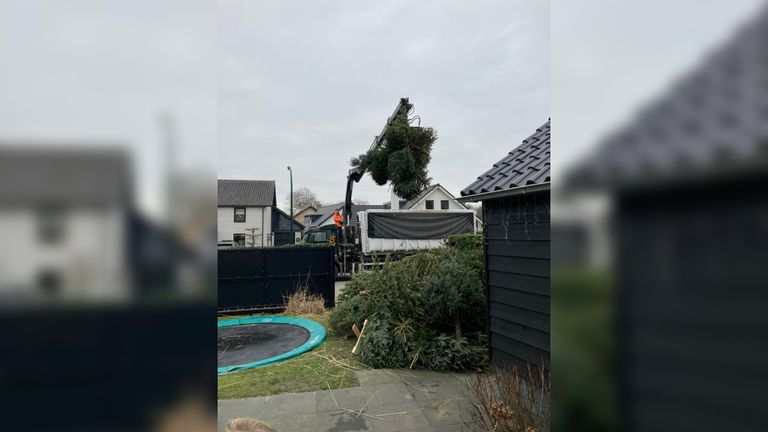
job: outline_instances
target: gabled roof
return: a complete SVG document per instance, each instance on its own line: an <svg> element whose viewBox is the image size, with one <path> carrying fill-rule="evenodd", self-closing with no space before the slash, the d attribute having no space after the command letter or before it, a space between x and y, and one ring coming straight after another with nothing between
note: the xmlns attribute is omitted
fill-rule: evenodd
<svg viewBox="0 0 768 432"><path fill-rule="evenodd" d="M407 201L404 208L407 209L411 208L416 204L423 199L430 193L437 188L441 187L439 183L438 184L434 184L422 190L417 197Z"/></svg>
<svg viewBox="0 0 768 432"><path fill-rule="evenodd" d="M314 222L309 224L308 227L313 227L324 221L328 218L333 214L334 210L344 207L344 202L339 202L319 207L318 209L313 212L304 216L317 216Z"/></svg>
<svg viewBox="0 0 768 432"><path fill-rule="evenodd" d="M329 220L333 214L334 210L344 208L344 202L340 202L320 207L316 212L305 215L306 216L310 216L315 215L319 216L314 222L309 224L308 227L315 227L320 226L323 224L333 223L333 220ZM352 204L352 213L350 223L351 226L357 226L357 221L356 214L361 211L372 209L383 209L384 205L356 205Z"/></svg>
<svg viewBox="0 0 768 432"><path fill-rule="evenodd" d="M462 198L482 194L507 191L533 186L548 186L550 182L550 119L531 135L505 157L493 165L493 167L481 175L472 183L461 191Z"/></svg>
<svg viewBox="0 0 768 432"><path fill-rule="evenodd" d="M275 180L236 180L218 179L218 207L251 206L251 207L264 206L276 206Z"/></svg>
<svg viewBox="0 0 768 432"><path fill-rule="evenodd" d="M568 174L568 187L586 187L595 186L617 189L654 183L658 184L729 173L763 170L768 166L768 111L765 104L768 94L765 78L768 74L768 63L764 60L768 49L768 8L764 8L756 19L745 26L727 43L707 56L700 66L676 82L664 96L648 106L626 126L602 141L587 159Z"/></svg>
<svg viewBox="0 0 768 432"><path fill-rule="evenodd" d="M436 183L424 189L414 198L410 200L400 200L400 209L410 209L427 197L430 193L439 188L450 197L454 199L456 198L447 190L438 183ZM383 208L387 209L391 209L391 202L387 202L383 204ZM460 203L462 206L464 205Z"/></svg>
<svg viewBox="0 0 768 432"><path fill-rule="evenodd" d="M0 146L0 204L5 205L121 205L128 206L132 205L133 191L130 162L127 153L120 149L69 147L41 147L19 144L13 147Z"/></svg>
<svg viewBox="0 0 768 432"><path fill-rule="evenodd" d="M317 211L317 207L310 205L311 206L307 206L302 209L298 211L295 211L293 216L295 217L306 211L311 209L311 212L309 213Z"/></svg>
<svg viewBox="0 0 768 432"><path fill-rule="evenodd" d="M272 231L301 231L306 227L289 216L287 213L280 209L276 205L272 209L273 213L272 218Z"/></svg>

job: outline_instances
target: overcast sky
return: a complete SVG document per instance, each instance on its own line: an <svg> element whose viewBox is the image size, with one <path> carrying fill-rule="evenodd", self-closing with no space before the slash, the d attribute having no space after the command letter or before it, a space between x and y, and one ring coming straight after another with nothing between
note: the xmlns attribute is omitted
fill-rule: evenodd
<svg viewBox="0 0 768 432"><path fill-rule="evenodd" d="M683 77L700 63L706 54L727 41L739 25L752 16L765 4L765 0L644 0L640 1L590 0L552 0L552 129L552 166L554 183L561 178L561 173L584 156L603 135L620 127L639 109L658 98L675 79Z"/></svg>
<svg viewBox="0 0 768 432"><path fill-rule="evenodd" d="M0 144L22 141L25 145L119 147L128 149L133 156L138 204L153 215L160 215L165 209L165 140L158 125L161 114L169 115L174 123L177 137L177 149L173 163L177 168L193 172L211 185L210 194L215 194L216 127L217 63L216 2L209 0L134 0L130 1L54 0L0 0Z"/></svg>
<svg viewBox="0 0 768 432"><path fill-rule="evenodd" d="M583 153L603 133L619 126L639 106L656 98L672 80L694 67L705 53L730 36L736 25L754 14L764 0L682 0L670 1L554 0L550 3L540 0L461 2L311 2L228 0L110 1L0 0L0 142L9 140L126 145L135 152L140 204L156 212L164 206L162 137L156 120L164 112L173 116L179 139L178 164L199 173L215 170L217 149L219 178L276 179L280 201L288 194L287 164L294 167L296 187L309 186L324 201L343 200L349 158L366 150L401 96L409 96L423 122L439 131L430 166L431 175L455 194L502 157L550 116L550 57L552 61L553 170L556 182L559 170ZM375 186L367 175L357 188L355 196L374 203L389 199L388 188Z"/></svg>
<svg viewBox="0 0 768 432"><path fill-rule="evenodd" d="M219 178L276 179L278 200L283 202L289 191L287 164L294 169L294 187L308 186L324 202L343 201L350 157L365 152L401 97L409 97L424 125L434 127L439 133L429 168L431 176L455 195L549 118L549 7L546 1L533 0L468 2L462 1L313 2L224 0L219 3L219 53L221 62L219 96ZM379 187L367 176L356 186L354 197L378 204L389 199L388 187Z"/></svg>

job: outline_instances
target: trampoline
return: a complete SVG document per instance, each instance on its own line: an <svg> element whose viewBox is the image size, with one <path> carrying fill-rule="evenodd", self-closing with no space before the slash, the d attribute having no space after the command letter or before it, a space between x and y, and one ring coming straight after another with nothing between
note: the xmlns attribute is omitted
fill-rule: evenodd
<svg viewBox="0 0 768 432"><path fill-rule="evenodd" d="M326 337L325 327L316 322L308 319L289 317L245 317L218 321L218 374L222 374L264 366L292 358L312 349L321 343Z"/></svg>

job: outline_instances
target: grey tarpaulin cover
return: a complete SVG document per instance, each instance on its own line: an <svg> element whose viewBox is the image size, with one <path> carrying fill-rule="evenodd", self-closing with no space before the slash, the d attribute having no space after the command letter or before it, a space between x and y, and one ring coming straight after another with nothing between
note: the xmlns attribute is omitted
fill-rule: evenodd
<svg viewBox="0 0 768 432"><path fill-rule="evenodd" d="M368 238L398 239L441 239L453 234L473 233L473 213L445 213L437 212L419 213L403 212L381 213L375 212L368 215Z"/></svg>

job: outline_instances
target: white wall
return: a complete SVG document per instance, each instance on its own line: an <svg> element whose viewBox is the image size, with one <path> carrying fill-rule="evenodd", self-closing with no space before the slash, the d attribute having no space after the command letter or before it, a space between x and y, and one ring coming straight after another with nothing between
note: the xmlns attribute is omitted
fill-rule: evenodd
<svg viewBox="0 0 768 432"><path fill-rule="evenodd" d="M43 244L38 238L38 221L37 212L30 208L2 208L0 212L0 288L0 295L19 295L39 297L44 293L38 288L38 278L43 270L55 271L61 279L61 291L58 301L118 301L127 299L130 295L130 285L126 249L127 238L124 213L120 208L106 209L85 208L81 209L67 209L61 218L64 228L64 235L60 242L53 244Z"/></svg>
<svg viewBox="0 0 768 432"><path fill-rule="evenodd" d="M256 228L256 234L261 236L257 240L257 246L271 246L271 241L270 236L272 224L271 216L272 212L272 207L246 207L246 223L234 223L234 207L218 207L217 229L218 232L217 237L218 241L232 241L234 233L240 233L248 235L247 229ZM262 214L263 216L263 226L262 223ZM245 240L248 241L248 236Z"/></svg>
<svg viewBox="0 0 768 432"><path fill-rule="evenodd" d="M441 188L438 187L433 190L423 199L412 208L413 209L426 210L426 200L434 200L434 210L441 210L441 200L449 200L449 210L462 210L466 208L452 197L443 191Z"/></svg>

